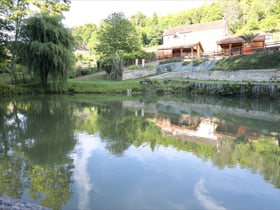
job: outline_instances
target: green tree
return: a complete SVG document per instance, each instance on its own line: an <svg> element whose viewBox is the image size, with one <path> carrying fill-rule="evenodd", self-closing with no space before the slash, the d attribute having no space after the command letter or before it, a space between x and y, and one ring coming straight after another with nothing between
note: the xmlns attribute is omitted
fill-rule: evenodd
<svg viewBox="0 0 280 210"><path fill-rule="evenodd" d="M136 28L137 27L139 27L137 26L144 27L146 24L146 16L142 13L141 12L137 12L135 15L131 16L130 20Z"/></svg>
<svg viewBox="0 0 280 210"><path fill-rule="evenodd" d="M251 43L254 39L254 38L258 36L258 34L251 33L247 33L247 34L240 35L239 37L243 39L246 43L248 47L249 47Z"/></svg>
<svg viewBox="0 0 280 210"><path fill-rule="evenodd" d="M38 8L40 12L45 13L56 16L58 15L62 15L62 11L67 11L70 9L70 5L71 1L69 0L30 0L30 3L37 7Z"/></svg>
<svg viewBox="0 0 280 210"><path fill-rule="evenodd" d="M10 1L6 0L2 2L0 2L0 63L1 63L8 59L8 45L10 37L10 33L13 29L12 25L4 18L11 7Z"/></svg>
<svg viewBox="0 0 280 210"><path fill-rule="evenodd" d="M267 5L266 10L266 14L267 14L265 18L260 22L260 27L261 27L263 31L267 32L271 32L276 31L280 29L280 23L279 25L280 19L280 0L276 0L274 4L271 4ZM267 9L268 8L270 9Z"/></svg>
<svg viewBox="0 0 280 210"><path fill-rule="evenodd" d="M97 27L95 24L90 23L88 24L83 25L85 26L81 26L73 27L71 31L72 36L74 37L75 45L82 44L86 46L93 54L94 52L94 47L96 43L96 39Z"/></svg>
<svg viewBox="0 0 280 210"><path fill-rule="evenodd" d="M97 33L97 43L95 48L97 53L101 58L110 57L117 52L132 52L138 50L140 47L139 37L134 26L132 24L124 15L122 12L116 12L109 15L107 19L103 20Z"/></svg>
<svg viewBox="0 0 280 210"><path fill-rule="evenodd" d="M4 0L0 3L6 6L6 14L4 15L4 19L10 22L14 27L14 33L13 31L14 36L13 41L10 48L10 51L12 55L11 64L11 71L15 80L17 79L16 77L15 66L17 59L17 52L19 51L18 46L18 41L22 25L25 18L32 13L36 13L41 12L46 13L50 15L60 15L62 18L62 11L66 11L69 10L70 4L70 0L12 0Z"/></svg>
<svg viewBox="0 0 280 210"><path fill-rule="evenodd" d="M67 77L67 71L71 70L73 63L73 56L72 52L73 44L73 39L70 33L64 27L61 22L61 17L57 16L50 16L43 14L39 14L34 16L27 19L26 24L22 27L21 36L22 42L20 46L21 54L22 64L26 65L34 74L34 75L39 77L42 87L46 89L49 75L55 80L64 81Z"/></svg>
<svg viewBox="0 0 280 210"><path fill-rule="evenodd" d="M238 0L230 0L232 1L225 0L221 0L221 11L223 15L227 20L229 25L229 31L230 29L231 33L235 33L236 32L238 27L240 23L240 17L241 15L240 10L238 4Z"/></svg>

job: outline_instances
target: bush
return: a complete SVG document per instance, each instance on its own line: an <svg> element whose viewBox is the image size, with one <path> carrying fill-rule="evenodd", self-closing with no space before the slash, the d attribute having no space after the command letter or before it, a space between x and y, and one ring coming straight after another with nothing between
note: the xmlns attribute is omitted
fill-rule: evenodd
<svg viewBox="0 0 280 210"><path fill-rule="evenodd" d="M224 58L218 61L215 67L214 66L214 70L237 70L241 69L245 70L252 69L265 69L276 68L280 68L280 52L278 51L267 51L265 52L252 54L250 55L243 55L233 56L228 58Z"/></svg>
<svg viewBox="0 0 280 210"><path fill-rule="evenodd" d="M159 62L160 65L169 63L178 62L182 62L182 60L177 58L178 59L174 58L176 59L170 59L162 61Z"/></svg>
<svg viewBox="0 0 280 210"><path fill-rule="evenodd" d="M2 96L7 95L11 95L15 93L13 89L10 87L5 85L1 85L0 83L0 95Z"/></svg>

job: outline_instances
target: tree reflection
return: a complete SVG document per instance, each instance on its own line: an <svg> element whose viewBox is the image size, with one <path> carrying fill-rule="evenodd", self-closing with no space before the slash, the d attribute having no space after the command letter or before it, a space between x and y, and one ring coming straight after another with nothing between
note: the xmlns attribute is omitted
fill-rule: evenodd
<svg viewBox="0 0 280 210"><path fill-rule="evenodd" d="M140 117L135 117L134 112L127 110L123 108L121 103L117 102L106 103L106 106L101 105L97 105L93 107L88 107L80 108L79 115L81 116L79 122L77 126L81 131L85 131L90 134L98 132L101 138L106 144L106 148L113 154L117 156L121 156L127 148L128 149L132 145L137 147L147 141L150 142L150 145L153 151L156 144L156 140L155 136L161 136L159 129L151 122L147 121L147 119ZM88 116L85 118L83 117Z"/></svg>
<svg viewBox="0 0 280 210"><path fill-rule="evenodd" d="M0 115L0 127L3 132L0 137L1 148L0 152L1 158L5 162L0 166L0 171L3 175L0 179L0 193L15 197L21 197L23 191L28 187L30 195L33 199L40 200L42 205L55 209L60 209L71 197L71 191L70 189L73 164L68 155L74 148L76 141L74 133L74 125L73 110L68 101L61 98L56 98L41 97L34 99L30 99L26 101L17 100L16 102L1 104Z"/></svg>
<svg viewBox="0 0 280 210"><path fill-rule="evenodd" d="M279 173L280 163L279 159L280 153L280 148L276 143L277 139L272 138L272 140L268 138L262 137L252 142L240 135L237 139L227 140L223 139L207 141L201 141L197 139L193 139L189 136L180 136L166 135L161 132L160 128L156 126L156 118L150 118L138 117L134 115L134 111L130 111L122 108L121 104L115 103L110 103L102 105L91 105L91 107L82 107L87 114L86 119L81 120L78 128L89 133L99 133L102 139L106 144L106 148L113 154L119 156L123 154L131 145L138 147L144 144L149 144L152 150L158 145L171 146L178 150L191 152L203 160L211 160L213 164L222 169L226 167L234 167L239 166L250 169L255 173L260 173L266 181L273 183L276 187L280 188L280 178ZM216 143L219 143L219 148L216 147ZM80 115L86 116L81 111ZM91 109L95 111L87 111Z"/></svg>
<svg viewBox="0 0 280 210"><path fill-rule="evenodd" d="M0 194L5 194L12 197L19 198L22 194L26 186L22 181L26 176L25 171L26 169L25 158L21 149L22 144L21 141L21 135L25 129L22 128L17 109L12 109L12 106L16 103L14 102L10 103L9 101L3 101L0 105L0 131L1 129L0 138L0 157L1 161L0 170Z"/></svg>

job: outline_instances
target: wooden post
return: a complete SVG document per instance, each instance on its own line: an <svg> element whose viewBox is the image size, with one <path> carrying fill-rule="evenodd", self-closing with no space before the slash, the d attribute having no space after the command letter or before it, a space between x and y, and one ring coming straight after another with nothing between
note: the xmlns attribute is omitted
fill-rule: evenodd
<svg viewBox="0 0 280 210"><path fill-rule="evenodd" d="M197 48L198 57L200 57L200 48L198 43Z"/></svg>

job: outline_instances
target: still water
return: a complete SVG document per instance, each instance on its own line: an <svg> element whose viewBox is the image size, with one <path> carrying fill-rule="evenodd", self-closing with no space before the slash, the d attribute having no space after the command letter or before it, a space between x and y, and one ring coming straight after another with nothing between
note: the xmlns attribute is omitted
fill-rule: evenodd
<svg viewBox="0 0 280 210"><path fill-rule="evenodd" d="M104 98L92 95L81 96L23 97L12 99L1 99L0 108L0 155L1 159L0 172L0 193L32 202L54 209L196 209L215 210L280 209L280 150L279 146L280 120L280 102L256 101L241 99L227 99L203 97L187 98L123 97L122 99L111 97Z"/></svg>

